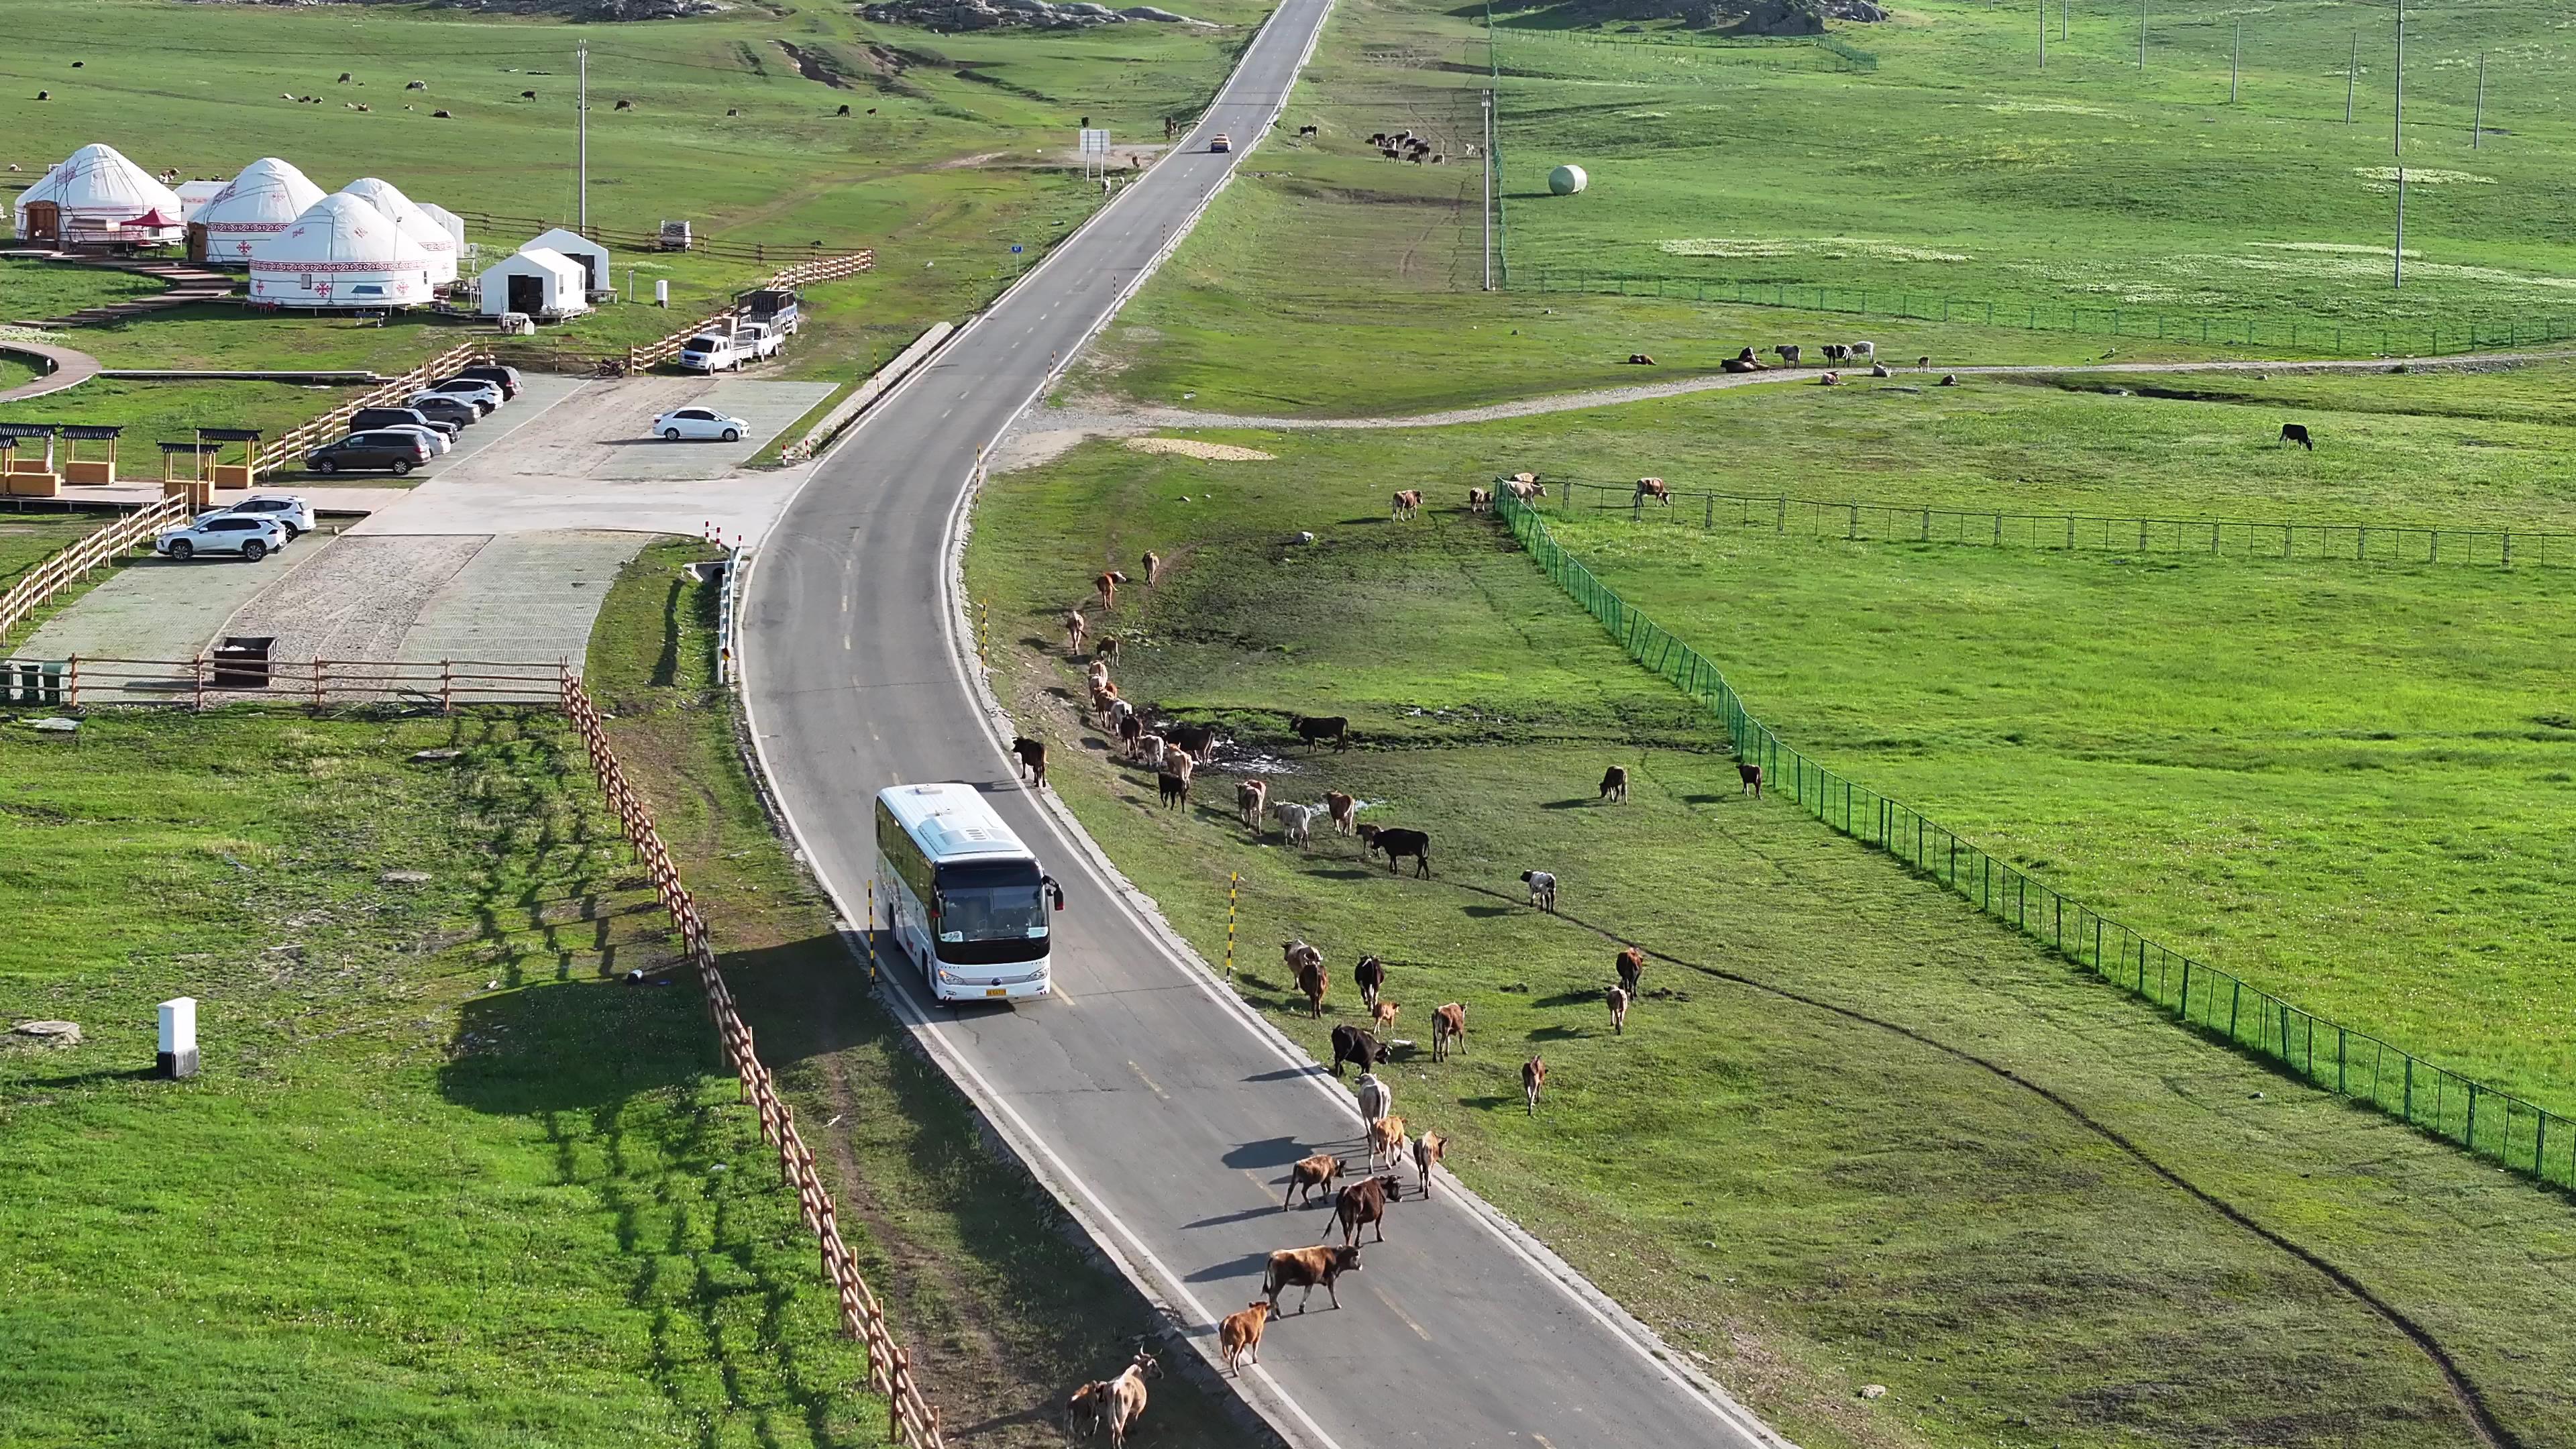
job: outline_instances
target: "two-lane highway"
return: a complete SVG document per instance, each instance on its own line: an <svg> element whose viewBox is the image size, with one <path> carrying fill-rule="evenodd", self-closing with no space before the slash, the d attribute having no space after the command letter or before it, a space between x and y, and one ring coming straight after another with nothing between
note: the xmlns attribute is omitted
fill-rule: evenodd
<svg viewBox="0 0 2576 1449"><path fill-rule="evenodd" d="M1323 22L1327 0L1285 0L1192 138L1075 235L828 456L761 549L746 596L745 683L759 753L804 850L848 919L860 920L874 859L871 796L889 783L976 781L1067 889L1054 950L1060 998L1015 1009L928 1010L917 977L892 969L898 1009L1105 1249L1205 1342L1216 1318L1257 1297L1266 1252L1323 1238L1326 1210L1282 1211L1286 1166L1314 1149L1353 1149L1361 1127L1347 1097L1169 944L1125 899L1043 800L1019 788L962 670L949 568L978 447L998 437L1055 366L1080 348L1214 192L1236 158L1205 149L1217 131L1247 147L1267 129ZM1585 1446L1777 1445L1750 1417L1664 1360L1651 1336L1538 1249L1455 1196L1402 1201L1341 1291L1342 1305L1275 1322L1243 1391L1292 1444L1320 1449L1407 1444L1563 1449Z"/></svg>

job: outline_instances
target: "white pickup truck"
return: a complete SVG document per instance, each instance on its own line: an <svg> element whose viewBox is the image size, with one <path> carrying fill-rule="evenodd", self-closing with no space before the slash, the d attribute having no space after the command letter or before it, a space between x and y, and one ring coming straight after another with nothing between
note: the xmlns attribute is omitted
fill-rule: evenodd
<svg viewBox="0 0 2576 1449"><path fill-rule="evenodd" d="M739 369L749 363L764 361L780 355L785 339L766 325L759 324L739 324L729 333L711 331L692 336L676 359L683 369L707 373Z"/></svg>
<svg viewBox="0 0 2576 1449"><path fill-rule="evenodd" d="M783 349L785 338L783 333L773 325L761 323L737 324L733 339L735 347L747 361L764 361L778 356Z"/></svg>

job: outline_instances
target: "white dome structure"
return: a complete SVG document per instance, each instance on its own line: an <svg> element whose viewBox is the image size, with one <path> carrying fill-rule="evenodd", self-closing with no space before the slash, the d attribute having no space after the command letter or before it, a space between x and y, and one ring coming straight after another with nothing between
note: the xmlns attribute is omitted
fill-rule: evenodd
<svg viewBox="0 0 2576 1449"><path fill-rule="evenodd" d="M180 240L185 206L176 194L110 146L92 143L79 149L19 196L12 210L17 236L76 244L84 242L153 245Z"/></svg>
<svg viewBox="0 0 2576 1449"><path fill-rule="evenodd" d="M267 156L247 165L224 190L189 219L190 253L196 259L229 266L248 267L258 244L286 230L325 196L295 165Z"/></svg>
<svg viewBox="0 0 2576 1449"><path fill-rule="evenodd" d="M345 185L338 194L357 198L392 220L427 257L429 280L434 287L449 284L458 280L458 247L445 228L391 184L377 178L364 177Z"/></svg>
<svg viewBox="0 0 2576 1449"><path fill-rule="evenodd" d="M353 196L341 193L323 197L282 231L255 244L250 261L250 299L254 305L317 308L354 308L422 305L432 300L429 256L382 213Z"/></svg>
<svg viewBox="0 0 2576 1449"><path fill-rule="evenodd" d="M440 206L430 203L415 203L421 211L445 230L461 255L465 242L465 225L463 219L456 214Z"/></svg>

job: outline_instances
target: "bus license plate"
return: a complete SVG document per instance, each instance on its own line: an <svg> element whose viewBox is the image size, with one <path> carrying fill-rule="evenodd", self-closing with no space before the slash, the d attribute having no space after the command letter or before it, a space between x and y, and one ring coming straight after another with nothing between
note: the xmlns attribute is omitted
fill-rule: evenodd
<svg viewBox="0 0 2576 1449"><path fill-rule="evenodd" d="M1007 989L999 987L987 988L986 994L987 998L1003 998L1007 996Z"/></svg>

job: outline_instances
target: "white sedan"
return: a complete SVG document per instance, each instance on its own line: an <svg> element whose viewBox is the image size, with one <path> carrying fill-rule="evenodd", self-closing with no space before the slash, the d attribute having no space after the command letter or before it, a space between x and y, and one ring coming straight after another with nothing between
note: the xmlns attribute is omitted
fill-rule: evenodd
<svg viewBox="0 0 2576 1449"><path fill-rule="evenodd" d="M674 410L655 419L651 425L653 432L665 440L700 439L717 439L728 442L737 441L747 433L749 425L745 420L722 414L706 407L692 406Z"/></svg>

